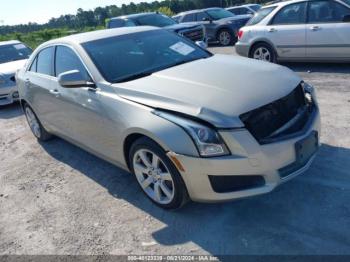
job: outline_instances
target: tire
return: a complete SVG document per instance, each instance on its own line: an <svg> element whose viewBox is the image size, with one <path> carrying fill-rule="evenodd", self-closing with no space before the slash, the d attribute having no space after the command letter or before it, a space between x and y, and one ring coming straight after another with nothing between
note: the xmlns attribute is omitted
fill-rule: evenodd
<svg viewBox="0 0 350 262"><path fill-rule="evenodd" d="M131 170L135 176L142 190L151 201L160 207L166 209L177 209L183 206L189 200L185 184L180 174L175 166L167 156L165 151L160 146L150 139L143 137L134 142L130 149L129 156L129 161L131 168Z"/></svg>
<svg viewBox="0 0 350 262"><path fill-rule="evenodd" d="M221 46L228 46L233 45L235 38L229 30L225 29L221 29L218 33L217 36L217 40Z"/></svg>
<svg viewBox="0 0 350 262"><path fill-rule="evenodd" d="M34 112L29 105L25 104L24 107L24 112L29 126L33 134L38 140L42 141L46 141L52 138L52 135L46 131L44 127L42 125Z"/></svg>
<svg viewBox="0 0 350 262"><path fill-rule="evenodd" d="M269 44L265 43L261 43L254 45L250 53L249 57L254 59L263 61L267 62L276 63L276 58L277 58L276 54L274 50Z"/></svg>

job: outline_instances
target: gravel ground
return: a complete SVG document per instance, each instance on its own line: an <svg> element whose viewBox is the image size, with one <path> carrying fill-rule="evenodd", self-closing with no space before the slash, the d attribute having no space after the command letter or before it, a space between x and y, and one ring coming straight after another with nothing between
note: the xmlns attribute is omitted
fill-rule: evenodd
<svg viewBox="0 0 350 262"><path fill-rule="evenodd" d="M350 73L350 65L333 64L286 64L317 88L323 123L322 147L311 169L305 174L285 184L270 194L223 204L203 204L191 203L179 211L169 212L159 209L146 199L132 176L109 164L60 139L56 139L40 145L32 135L17 104L0 109L0 254L216 254L350 254ZM234 53L233 48L218 48L211 48L214 53Z"/></svg>

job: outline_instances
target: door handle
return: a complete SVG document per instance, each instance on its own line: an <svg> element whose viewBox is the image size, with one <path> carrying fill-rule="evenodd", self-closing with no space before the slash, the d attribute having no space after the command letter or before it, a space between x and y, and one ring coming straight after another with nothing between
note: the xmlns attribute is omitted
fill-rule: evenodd
<svg viewBox="0 0 350 262"><path fill-rule="evenodd" d="M60 93L57 89L52 89L54 90L50 90L49 92L57 97L61 94Z"/></svg>
<svg viewBox="0 0 350 262"><path fill-rule="evenodd" d="M313 26L309 28L313 31L316 31L320 29L320 27L318 26Z"/></svg>
<svg viewBox="0 0 350 262"><path fill-rule="evenodd" d="M270 32L275 32L278 31L274 28L271 28L267 31Z"/></svg>
<svg viewBox="0 0 350 262"><path fill-rule="evenodd" d="M26 88L30 87L30 81L31 80L27 79L23 82L25 83L25 87L28 87Z"/></svg>

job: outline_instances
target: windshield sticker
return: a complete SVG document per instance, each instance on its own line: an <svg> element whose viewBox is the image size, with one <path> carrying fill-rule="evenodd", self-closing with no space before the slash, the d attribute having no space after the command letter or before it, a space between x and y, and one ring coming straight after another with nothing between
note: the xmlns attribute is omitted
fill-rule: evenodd
<svg viewBox="0 0 350 262"><path fill-rule="evenodd" d="M186 56L196 50L192 47L188 45L183 42L179 42L175 44L171 46L170 45L170 50L171 49L180 54Z"/></svg>
<svg viewBox="0 0 350 262"><path fill-rule="evenodd" d="M16 44L18 45L14 45L15 49L19 50L24 49L27 47L23 44Z"/></svg>

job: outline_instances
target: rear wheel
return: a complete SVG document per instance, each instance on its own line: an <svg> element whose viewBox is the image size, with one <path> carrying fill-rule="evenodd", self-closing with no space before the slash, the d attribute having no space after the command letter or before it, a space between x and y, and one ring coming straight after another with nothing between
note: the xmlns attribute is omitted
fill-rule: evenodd
<svg viewBox="0 0 350 262"><path fill-rule="evenodd" d="M275 63L276 61L276 57L275 53L273 49L270 45L263 43L262 43L255 45L252 49L250 54L250 58L267 62Z"/></svg>
<svg viewBox="0 0 350 262"><path fill-rule="evenodd" d="M52 135L46 131L44 127L41 124L39 120L32 109L27 105L25 105L24 108L24 110L28 124L32 132L37 139L42 141L46 141L53 137L52 136Z"/></svg>
<svg viewBox="0 0 350 262"><path fill-rule="evenodd" d="M186 187L179 173L174 165L167 156L165 152L161 147L151 140L147 138L140 138L132 146L129 155L129 159L132 171L134 173L139 184L146 195L150 199L159 206L166 209L175 209L179 208L186 203L188 199Z"/></svg>

